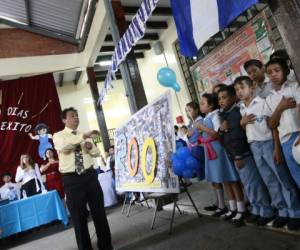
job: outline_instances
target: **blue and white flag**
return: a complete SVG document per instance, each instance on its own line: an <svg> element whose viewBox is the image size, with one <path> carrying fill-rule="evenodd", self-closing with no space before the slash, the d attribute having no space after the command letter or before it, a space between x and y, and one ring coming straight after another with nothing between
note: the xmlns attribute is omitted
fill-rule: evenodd
<svg viewBox="0 0 300 250"><path fill-rule="evenodd" d="M250 7L258 2L258 0L171 0L171 5L175 22L177 29L178 37L182 54L188 57L197 56L198 51L210 37L211 37L228 26L233 20Z"/></svg>

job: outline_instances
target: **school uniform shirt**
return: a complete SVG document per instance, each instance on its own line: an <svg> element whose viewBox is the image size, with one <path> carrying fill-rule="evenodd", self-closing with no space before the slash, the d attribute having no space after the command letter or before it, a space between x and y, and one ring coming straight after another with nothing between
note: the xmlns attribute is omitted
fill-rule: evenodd
<svg viewBox="0 0 300 250"><path fill-rule="evenodd" d="M248 107L243 103L241 103L240 108L240 112L242 116L248 115L252 114L256 116L256 121L252 124L248 124L246 127L246 132L247 138L249 143L256 141L267 141L272 139L272 133L267 124L266 116L264 115L264 111L266 103L266 100L261 98L257 95L251 102Z"/></svg>
<svg viewBox="0 0 300 250"><path fill-rule="evenodd" d="M251 153L250 148L248 143L246 134L244 130L240 125L241 116L239 108L235 103L230 109L226 110L221 110L220 114L221 122L226 121L228 122L229 126L228 130L223 132L221 135L223 139L224 146L231 159L235 160L239 160L243 159L247 157L252 154Z"/></svg>
<svg viewBox="0 0 300 250"><path fill-rule="evenodd" d="M5 183L0 189L0 197L2 200L7 199L12 200L19 199L20 197L20 189L16 183L8 182L10 183Z"/></svg>
<svg viewBox="0 0 300 250"><path fill-rule="evenodd" d="M59 171L62 173L75 173L75 154L74 150L78 144L83 148L85 142L91 142L93 146L92 149L87 152L84 149L82 152L84 169L88 169L94 166L94 158L100 156L100 151L95 145L91 139L83 139L83 133L77 131L73 131L72 129L65 127L65 129L54 134L53 137L54 146L58 153L59 161ZM69 154L70 149L73 151Z"/></svg>
<svg viewBox="0 0 300 250"><path fill-rule="evenodd" d="M194 146L198 144L198 138L200 134L199 130L196 127L195 128L193 123L194 122L190 122L188 126L188 129L193 131L193 133L189 138L188 136L188 141L190 145ZM203 117L199 116L195 119L194 123L195 122L196 123L202 123L203 121Z"/></svg>
<svg viewBox="0 0 300 250"><path fill-rule="evenodd" d="M36 192L40 191L40 185L42 191L46 191L45 187L44 187L41 175L39 168L37 164L35 164L33 169L30 169L26 171L19 166L18 167L16 173L15 181L17 182L21 182L22 184L23 185L32 180L33 179L35 180L36 188ZM38 182L39 180L40 184L39 186Z"/></svg>
<svg viewBox="0 0 300 250"><path fill-rule="evenodd" d="M270 94L273 89L272 83L270 81L266 76L265 79L262 85L262 87L258 86L257 85L254 91L254 96L258 96L264 99Z"/></svg>
<svg viewBox="0 0 300 250"><path fill-rule="evenodd" d="M296 76L294 70L290 69L290 73L287 78L289 80L287 81L293 82L297 82Z"/></svg>
<svg viewBox="0 0 300 250"><path fill-rule="evenodd" d="M300 103L300 88L297 82L286 81L282 86L280 90L277 91L273 89L270 94L266 99L266 103L264 113L265 116L271 117L273 113L277 107L283 97L288 98L294 98L297 104L297 107L292 109L288 109L283 112L281 116L279 125L278 127L279 135L281 143L288 141L292 133L300 131L300 120L298 112L298 106Z"/></svg>
<svg viewBox="0 0 300 250"><path fill-rule="evenodd" d="M220 111L218 110L216 110L207 114L206 119L209 118L212 120L213 128L216 131L218 131L220 127L221 123L219 113Z"/></svg>

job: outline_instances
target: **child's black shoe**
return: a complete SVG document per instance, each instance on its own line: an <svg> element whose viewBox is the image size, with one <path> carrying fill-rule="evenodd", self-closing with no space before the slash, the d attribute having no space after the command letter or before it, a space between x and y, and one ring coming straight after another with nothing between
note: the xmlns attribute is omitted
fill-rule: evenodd
<svg viewBox="0 0 300 250"><path fill-rule="evenodd" d="M259 217L261 218L257 219L256 225L260 226L264 226L273 220L274 220L274 217Z"/></svg>
<svg viewBox="0 0 300 250"><path fill-rule="evenodd" d="M216 211L218 208L218 206L214 204L212 204L212 205L204 207L204 210L207 211Z"/></svg>
<svg viewBox="0 0 300 250"><path fill-rule="evenodd" d="M298 218L290 218L288 223L287 226L288 230L290 230L294 231L299 229L300 227L300 219Z"/></svg>
<svg viewBox="0 0 300 250"><path fill-rule="evenodd" d="M274 228L281 228L285 226L287 223L288 225L289 219L290 218L285 217L281 217L279 216L273 221L272 226Z"/></svg>
<svg viewBox="0 0 300 250"><path fill-rule="evenodd" d="M228 210L226 207L223 209L218 208L212 215L214 217L220 217L222 215L227 213L228 211Z"/></svg>
<svg viewBox="0 0 300 250"><path fill-rule="evenodd" d="M237 227L240 227L245 225L244 218L245 220L245 213L238 212L234 218L232 218L232 224Z"/></svg>
<svg viewBox="0 0 300 250"><path fill-rule="evenodd" d="M236 216L237 212L238 211L231 211L227 212L227 213L222 215L221 218L223 221L229 221Z"/></svg>
<svg viewBox="0 0 300 250"><path fill-rule="evenodd" d="M250 216L245 219L245 222L251 224L256 224L258 219L261 217L258 215L251 214Z"/></svg>

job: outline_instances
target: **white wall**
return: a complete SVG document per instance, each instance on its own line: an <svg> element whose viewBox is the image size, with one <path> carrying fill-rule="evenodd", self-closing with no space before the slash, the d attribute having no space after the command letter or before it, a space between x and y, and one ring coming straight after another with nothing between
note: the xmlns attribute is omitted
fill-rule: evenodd
<svg viewBox="0 0 300 250"><path fill-rule="evenodd" d="M177 78L177 82L180 84L181 90L178 94L179 104L178 103L173 89L172 91L173 115L174 119L181 114L185 117L185 121L187 122L185 111L185 104L191 101L191 99L187 89L178 64L176 60L175 52L173 49L173 44L177 37L176 28L173 19L170 19L169 26L168 30L164 31L160 37L160 41L162 42L165 52L166 58L170 68L171 68L175 71ZM170 88L163 87L159 84L156 78L158 70L162 67L166 67L166 62L163 55L155 55L154 50L152 49L145 53L145 58L138 60L138 63L144 87L148 101L149 102L154 100L163 93Z"/></svg>
<svg viewBox="0 0 300 250"><path fill-rule="evenodd" d="M87 131L91 129L92 129L88 122L89 118L92 120L96 119L96 115L94 111L90 112L87 110L87 106L92 105L93 105L89 87L88 84L82 85L79 87L75 86L73 82L66 82L68 83L64 83L63 87L61 87L57 86L57 90L62 110L66 108L73 107L78 110L79 117L80 121L79 130L82 131Z"/></svg>
<svg viewBox="0 0 300 250"><path fill-rule="evenodd" d="M103 104L103 108L107 125L109 129L117 128L126 122L130 117L131 116L127 98L125 95L125 91L122 79L114 82L114 88L108 91L107 95L105 96L105 100ZM102 87L101 83L98 88Z"/></svg>
<svg viewBox="0 0 300 250"><path fill-rule="evenodd" d="M64 84L64 87L57 87L61 104L63 108L73 106L78 110L81 121L81 125L80 129L86 130L99 128L97 122L90 91L88 84L84 83L76 87L73 83ZM169 66L174 70L177 76L177 80L181 87L181 91L177 94L181 108L179 106L174 92L172 89L172 100L174 124L176 116L183 115L187 123L187 119L184 110L186 103L190 102L190 97L180 71L173 48L173 43L177 38L176 28L172 20L169 24L169 29L163 32L160 38L163 45ZM130 112L127 99L125 95L123 80L113 81L114 88L108 91L107 95L103 104L103 108L108 129L117 128L126 122L130 117ZM163 55L155 56L153 49L146 52L144 59L139 59L138 64L148 102L149 104L170 88L161 87L156 78L157 73L160 68L166 66L165 60ZM104 83L99 83L99 91L102 87Z"/></svg>

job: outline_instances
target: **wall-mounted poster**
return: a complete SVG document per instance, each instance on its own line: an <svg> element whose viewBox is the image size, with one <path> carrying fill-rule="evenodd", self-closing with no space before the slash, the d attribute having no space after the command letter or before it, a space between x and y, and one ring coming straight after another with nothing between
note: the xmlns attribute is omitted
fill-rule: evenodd
<svg viewBox="0 0 300 250"><path fill-rule="evenodd" d="M179 193L179 184L178 177L172 172L171 161L171 156L175 149L175 134L172 115L171 104L171 94L168 92L132 116L128 122L115 131L115 145L116 153L115 157L116 161L115 171L116 175L116 189L121 192L126 191L152 192Z"/></svg>
<svg viewBox="0 0 300 250"><path fill-rule="evenodd" d="M268 34L269 27L268 26L268 22L265 13L261 12L246 25L232 35L197 63L191 67L191 71L194 80L198 88L198 92L201 93L205 91L211 91L213 85L220 83L231 84L236 77L246 73L243 68L243 64L250 59L257 59L261 60L265 63L269 58L269 57L272 52L273 47Z"/></svg>

